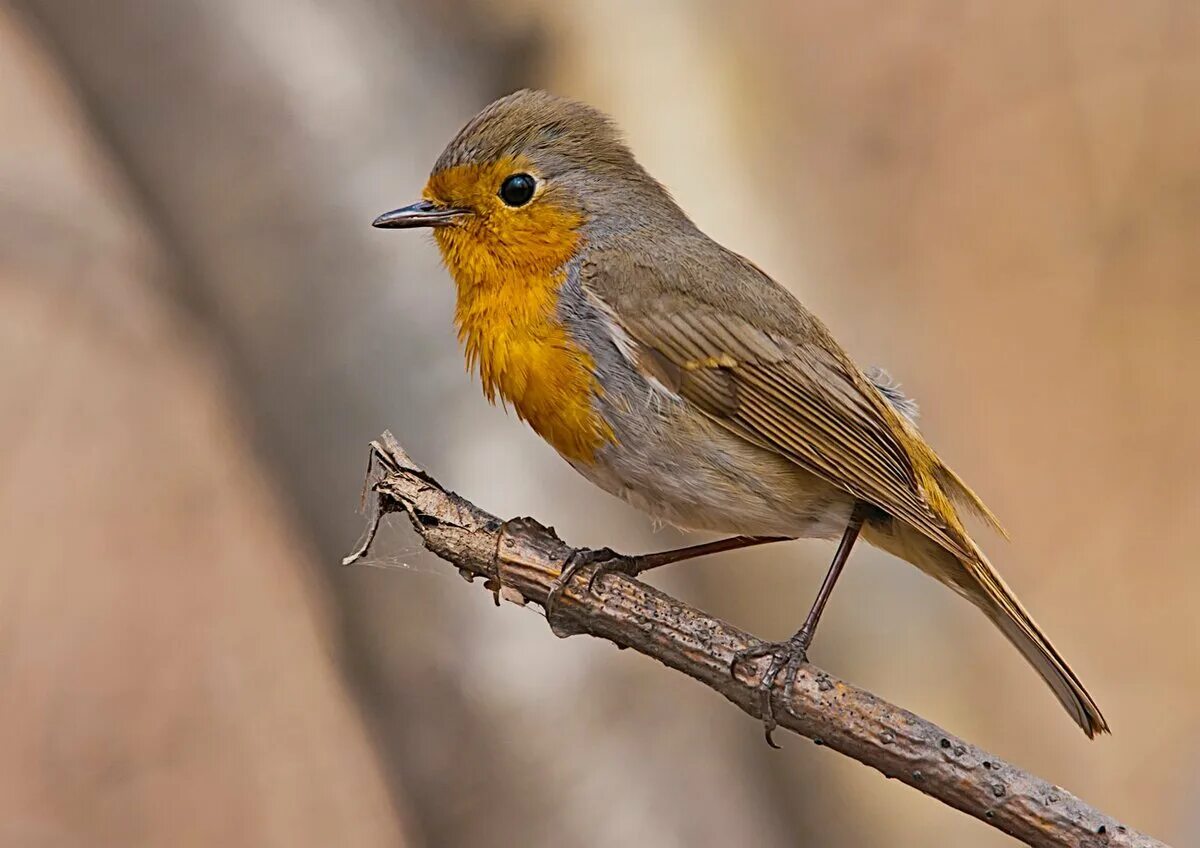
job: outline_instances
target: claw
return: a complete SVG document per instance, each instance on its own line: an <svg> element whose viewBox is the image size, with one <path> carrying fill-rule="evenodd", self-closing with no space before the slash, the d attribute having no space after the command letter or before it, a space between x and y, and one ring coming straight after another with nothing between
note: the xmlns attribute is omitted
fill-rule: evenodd
<svg viewBox="0 0 1200 848"><path fill-rule="evenodd" d="M606 547L598 549L574 549L568 558L558 578L556 578L548 595L545 610L547 620L552 616L554 606L570 581L580 569L588 565L597 564L598 570L603 567L603 563L615 559L621 559L621 556L611 549ZM596 575L594 573L589 580L587 587L590 593Z"/></svg>
<svg viewBox="0 0 1200 848"><path fill-rule="evenodd" d="M612 573L619 573L635 578L640 572L638 557L626 557L614 554L613 558L597 563L589 577L586 591L590 594L594 593L596 581L605 574Z"/></svg>
<svg viewBox="0 0 1200 848"><path fill-rule="evenodd" d="M769 655L772 659L757 687L760 700L760 710L766 742L770 747L778 749L779 745L773 740L772 733L778 725L774 715L773 698L775 682L780 672L784 671L783 691L786 708L790 711L790 702L799 667L807 661L806 653L807 641L798 634L787 641L772 643L763 643L736 653L730 664L731 675L736 679L738 666L743 663Z"/></svg>

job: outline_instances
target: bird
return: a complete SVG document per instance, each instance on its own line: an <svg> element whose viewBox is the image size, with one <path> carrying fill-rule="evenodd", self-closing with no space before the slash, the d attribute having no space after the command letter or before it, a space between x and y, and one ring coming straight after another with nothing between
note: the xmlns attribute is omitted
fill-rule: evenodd
<svg viewBox="0 0 1200 848"><path fill-rule="evenodd" d="M1089 739L1110 729L1092 697L986 557L963 524L964 513L1005 534L993 512L932 449L917 426L915 405L884 372L860 369L816 316L757 265L709 238L639 163L611 118L585 103L528 88L499 98L468 121L437 158L419 201L378 216L375 228L429 228L457 290L454 321L469 369L477 372L488 400L504 402L586 479L663 523L729 535L717 541L624 559L608 548L580 550L564 566L557 591L586 566L593 566L588 592L603 569L635 577L649 569L715 552L798 538L841 539L824 581L800 629L788 640L758 644L733 658L731 673L750 660L771 658L757 686L768 744L776 724L771 699L777 685L789 690L804 662L823 609L858 538L911 564L979 607L1036 670Z"/></svg>

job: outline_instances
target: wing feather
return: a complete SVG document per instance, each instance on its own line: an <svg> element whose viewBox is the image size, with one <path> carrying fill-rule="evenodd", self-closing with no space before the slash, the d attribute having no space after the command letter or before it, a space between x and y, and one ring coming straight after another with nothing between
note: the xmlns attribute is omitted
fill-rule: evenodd
<svg viewBox="0 0 1200 848"><path fill-rule="evenodd" d="M737 290L739 283L761 286L760 270L731 254L728 269L732 277L707 300L697 286L687 284L687 266L677 266L670 281L647 265L622 262L618 254L586 262L580 277L589 295L602 303L633 341L670 370L676 381L672 388L714 420L755 443L767 447L862 500L906 522L954 554L970 559L973 548L950 503L938 486L944 467L912 426L902 419L810 313L768 279L776 309L759 317L738 314L751 292Z"/></svg>

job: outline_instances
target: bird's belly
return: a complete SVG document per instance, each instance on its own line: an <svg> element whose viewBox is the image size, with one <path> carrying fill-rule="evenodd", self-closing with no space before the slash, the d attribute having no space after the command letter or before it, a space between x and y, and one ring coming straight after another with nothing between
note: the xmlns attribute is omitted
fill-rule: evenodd
<svg viewBox="0 0 1200 848"><path fill-rule="evenodd" d="M588 480L658 519L679 527L735 534L782 536L800 538L835 538L844 531L853 503L849 495L785 459L736 436L675 397L660 393L646 385L646 392L613 391L611 385L602 404L602 414L612 429L616 440L599 451L592 463L572 463Z"/></svg>

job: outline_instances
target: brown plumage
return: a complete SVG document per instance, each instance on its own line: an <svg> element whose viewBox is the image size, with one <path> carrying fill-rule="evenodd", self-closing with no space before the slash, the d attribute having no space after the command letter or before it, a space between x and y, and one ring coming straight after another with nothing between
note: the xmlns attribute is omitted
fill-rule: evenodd
<svg viewBox="0 0 1200 848"><path fill-rule="evenodd" d="M588 428L586 450L569 449L549 434L547 438L584 476L654 515L681 526L761 537L835 536L846 527L846 552L859 531L870 542L913 564L976 604L1026 657L1089 736L1109 729L1094 701L987 560L964 526L957 509L965 507L999 530L995 517L797 299L751 263L705 237L635 160L604 116L588 107L538 92L518 92L491 105L465 127L438 160L426 196L443 254L459 286L459 313L475 316L468 342L493 387L544 435L564 426ZM419 226L413 206L380 218L381 226ZM537 189L512 204L507 179L528 176ZM779 650L802 656L812 629L782 644ZM569 383L548 369L569 367L592 377ZM547 410L574 409L568 426ZM521 303L516 313L495 304Z"/></svg>

